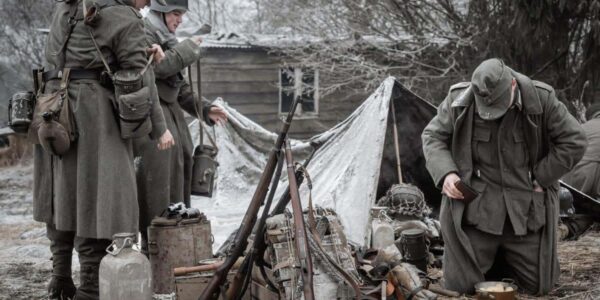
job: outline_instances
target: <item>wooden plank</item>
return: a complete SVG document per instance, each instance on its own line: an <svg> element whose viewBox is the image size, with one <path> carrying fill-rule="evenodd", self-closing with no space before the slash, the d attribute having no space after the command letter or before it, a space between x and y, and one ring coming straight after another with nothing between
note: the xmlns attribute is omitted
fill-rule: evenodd
<svg viewBox="0 0 600 300"><path fill-rule="evenodd" d="M254 64L250 63L234 64L214 64L202 64L202 71L208 70L209 71L214 69L237 70L242 71L247 70L262 69L267 70L265 69L270 69L279 70L283 65L278 63L266 64Z"/></svg>
<svg viewBox="0 0 600 300"><path fill-rule="evenodd" d="M234 108L241 113L247 116L260 115L277 116L278 112L278 104L260 103L254 104L242 104L230 105Z"/></svg>
<svg viewBox="0 0 600 300"><path fill-rule="evenodd" d="M247 63L256 64L271 64L275 63L280 60L271 56L265 51L256 51L250 52L236 51L235 49L227 50L222 51L208 52L203 55L201 59L201 64L243 64Z"/></svg>
<svg viewBox="0 0 600 300"><path fill-rule="evenodd" d="M279 69L252 69L242 70L231 68L226 69L214 68L209 69L203 69L202 74L202 83L221 82L274 82L279 83Z"/></svg>
<svg viewBox="0 0 600 300"><path fill-rule="evenodd" d="M203 96L207 98L212 100L218 97L220 97L229 104L233 106L240 104L264 104L268 103L273 105L278 106L279 102L279 92L263 93L232 93L228 92L222 93L205 93L203 90Z"/></svg>
<svg viewBox="0 0 600 300"><path fill-rule="evenodd" d="M277 85L279 82L209 82L203 83L201 87L203 95L215 94L236 93L278 93L279 89Z"/></svg>

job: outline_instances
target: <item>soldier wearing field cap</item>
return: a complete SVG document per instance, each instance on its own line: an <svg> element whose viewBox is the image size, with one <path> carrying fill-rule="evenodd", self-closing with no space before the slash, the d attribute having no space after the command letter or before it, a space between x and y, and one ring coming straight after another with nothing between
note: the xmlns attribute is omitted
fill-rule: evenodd
<svg viewBox="0 0 600 300"><path fill-rule="evenodd" d="M556 227L558 219L558 179L570 170L581 158L587 145L583 129L558 100L552 87L544 83L533 80L511 69L498 59L490 59L481 63L473 72L471 82L459 83L451 87L447 96L438 108L438 113L423 131L422 138L427 168L443 195L440 217L445 245L443 266L445 288L464 293L472 293L476 283L495 278L489 277L512 278L523 291L532 294L547 294L558 279L559 271L556 250ZM458 181L471 187L477 196L469 200L456 186ZM500 253L504 262L499 272L490 272Z"/></svg>

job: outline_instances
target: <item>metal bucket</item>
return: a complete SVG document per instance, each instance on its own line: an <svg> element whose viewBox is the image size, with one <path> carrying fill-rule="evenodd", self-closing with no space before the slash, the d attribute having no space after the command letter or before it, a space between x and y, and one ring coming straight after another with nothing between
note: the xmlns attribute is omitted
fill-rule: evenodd
<svg viewBox="0 0 600 300"><path fill-rule="evenodd" d="M427 272L428 256L428 252L425 235L425 231L421 229L409 229L402 231L400 239L396 243L396 245L402 254L403 258L403 261L414 265L422 271Z"/></svg>
<svg viewBox="0 0 600 300"><path fill-rule="evenodd" d="M169 294L175 292L175 286L173 269L177 267L185 267L197 265L200 260L212 258L212 248L213 240L211 232L210 221L203 219L185 219L179 222L175 219L155 218L148 230L148 249L149 253L153 279L153 291L157 294Z"/></svg>

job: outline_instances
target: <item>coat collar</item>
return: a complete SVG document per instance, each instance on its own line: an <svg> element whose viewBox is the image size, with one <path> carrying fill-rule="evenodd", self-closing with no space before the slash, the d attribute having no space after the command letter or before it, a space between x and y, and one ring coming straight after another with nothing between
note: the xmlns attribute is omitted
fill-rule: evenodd
<svg viewBox="0 0 600 300"><path fill-rule="evenodd" d="M537 90L532 80L526 76L511 69L511 73L516 80L517 81L524 111L529 115L542 113L542 108L540 99L538 95ZM469 84L468 87L461 92L454 100L451 105L451 107L468 107L474 100L473 87Z"/></svg>

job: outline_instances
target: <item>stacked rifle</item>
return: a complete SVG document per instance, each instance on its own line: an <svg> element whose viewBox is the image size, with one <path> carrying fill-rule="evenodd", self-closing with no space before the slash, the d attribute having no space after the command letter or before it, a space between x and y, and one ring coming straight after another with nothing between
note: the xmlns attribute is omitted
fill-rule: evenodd
<svg viewBox="0 0 600 300"><path fill-rule="evenodd" d="M262 237L265 230L265 225L282 169L284 158L286 162L289 180L289 186L272 211L271 215L282 214L289 202L292 201L293 216L295 232L295 252L300 260L298 271L301 275L301 284L305 300L314 300L314 294L312 280L313 275L310 249L308 245L308 235L306 231L298 189L303 179L303 173L295 169L290 144L287 138L288 132L300 99L296 99L290 109L277 138L274 148L270 151L267 163L251 201L233 241L232 245L226 258L216 270L211 280L203 292L199 299L217 299L224 293L225 299L240 299L244 294L251 279L252 269L254 265L259 267L264 278L266 279L264 268L265 264L263 258L266 245L263 239L256 237L251 249L247 253L233 280L225 287L226 276L236 262L242 255L247 246L247 241L252 231L256 227L255 236ZM257 221L257 215L260 208L264 204L263 212ZM306 165L314 155L314 150L305 163Z"/></svg>

